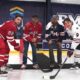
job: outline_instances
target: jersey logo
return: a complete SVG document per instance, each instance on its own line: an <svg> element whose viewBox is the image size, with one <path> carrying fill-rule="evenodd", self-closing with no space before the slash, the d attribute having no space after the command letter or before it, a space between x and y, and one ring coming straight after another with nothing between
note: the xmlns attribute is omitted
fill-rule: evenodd
<svg viewBox="0 0 80 80"><path fill-rule="evenodd" d="M14 32L12 31L8 31L8 35L14 35Z"/></svg>

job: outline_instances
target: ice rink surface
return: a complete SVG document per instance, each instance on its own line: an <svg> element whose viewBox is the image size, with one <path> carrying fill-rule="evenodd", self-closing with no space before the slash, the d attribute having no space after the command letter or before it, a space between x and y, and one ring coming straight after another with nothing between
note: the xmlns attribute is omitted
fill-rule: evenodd
<svg viewBox="0 0 80 80"><path fill-rule="evenodd" d="M49 79L44 79L42 78L44 74L45 76L54 75L56 73L57 69L55 70L52 71L54 72L46 73L41 72L43 71L37 70L18 70L8 71L10 72L6 75L0 75L0 80L51 80ZM54 80L80 80L80 69L76 70L64 69L63 68L55 79L51 79Z"/></svg>

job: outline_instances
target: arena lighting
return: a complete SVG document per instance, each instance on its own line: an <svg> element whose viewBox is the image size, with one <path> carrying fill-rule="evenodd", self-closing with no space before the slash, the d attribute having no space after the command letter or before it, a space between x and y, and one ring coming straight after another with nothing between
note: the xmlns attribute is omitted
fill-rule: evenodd
<svg viewBox="0 0 80 80"><path fill-rule="evenodd" d="M56 2L54 3L59 3L70 4L80 4L80 1L78 0L51 0L52 3Z"/></svg>
<svg viewBox="0 0 80 80"><path fill-rule="evenodd" d="M14 1L31 1L42 2L46 2L46 0L11 0Z"/></svg>

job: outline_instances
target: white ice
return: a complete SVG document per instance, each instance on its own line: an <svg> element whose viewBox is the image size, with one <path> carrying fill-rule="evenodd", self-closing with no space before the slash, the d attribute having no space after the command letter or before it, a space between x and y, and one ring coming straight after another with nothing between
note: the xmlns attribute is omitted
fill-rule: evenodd
<svg viewBox="0 0 80 80"><path fill-rule="evenodd" d="M51 80L49 79L43 79L43 75L44 76L54 75L56 73L57 69L55 70L54 70L50 73L43 73L42 71L38 70L18 70L8 71L10 72L6 75L0 75L0 80ZM61 70L60 72L55 79L51 79L54 80L80 80L80 69L78 70L62 69L64 70Z"/></svg>

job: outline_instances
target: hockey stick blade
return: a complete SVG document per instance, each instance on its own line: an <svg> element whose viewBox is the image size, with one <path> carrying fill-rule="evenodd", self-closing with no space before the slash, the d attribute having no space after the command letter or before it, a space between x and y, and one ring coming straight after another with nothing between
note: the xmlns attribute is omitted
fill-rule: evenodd
<svg viewBox="0 0 80 80"><path fill-rule="evenodd" d="M43 79L50 79L48 80L52 79L55 79L58 74L67 60L69 58L66 58L63 63L58 70L55 75L49 76L43 76Z"/></svg>
<svg viewBox="0 0 80 80"><path fill-rule="evenodd" d="M50 76L50 79L54 79L58 74L67 60L69 58L66 58L63 63L60 67L56 74L52 76Z"/></svg>

